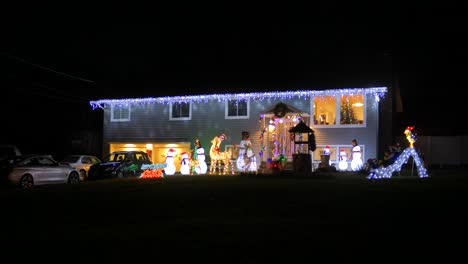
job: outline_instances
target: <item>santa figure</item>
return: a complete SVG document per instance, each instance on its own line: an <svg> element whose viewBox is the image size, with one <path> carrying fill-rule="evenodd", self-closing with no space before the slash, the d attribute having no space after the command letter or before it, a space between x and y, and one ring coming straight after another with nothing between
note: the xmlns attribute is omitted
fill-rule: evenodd
<svg viewBox="0 0 468 264"><path fill-rule="evenodd" d="M197 155L197 159L198 163L195 167L195 172L198 174L206 174L207 170L207 165L205 161L205 156L203 147L200 146L196 151Z"/></svg>
<svg viewBox="0 0 468 264"><path fill-rule="evenodd" d="M190 170L191 164L188 153L187 152L183 152L182 154L181 152L182 161L181 159L180 173L183 175L188 175L190 174Z"/></svg>
<svg viewBox="0 0 468 264"><path fill-rule="evenodd" d="M166 156L166 162L165 160L166 166L165 170L164 168L164 173L167 175L174 175L176 170L176 169L174 161L175 152L177 152L173 149L169 149Z"/></svg>
<svg viewBox="0 0 468 264"><path fill-rule="evenodd" d="M347 170L348 166L347 159L347 154L345 150L344 149L340 149L339 158L339 163L338 165L340 170L345 171L343 170Z"/></svg>

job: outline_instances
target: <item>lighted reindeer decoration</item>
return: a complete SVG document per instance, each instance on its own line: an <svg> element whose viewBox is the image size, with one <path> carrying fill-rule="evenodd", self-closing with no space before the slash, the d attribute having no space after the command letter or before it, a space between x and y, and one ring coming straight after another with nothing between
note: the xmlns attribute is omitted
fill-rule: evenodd
<svg viewBox="0 0 468 264"><path fill-rule="evenodd" d="M228 174L229 170L230 167L231 169L231 174L234 174L234 170L231 158L231 153L229 152L220 152L220 145L222 141L226 138L226 134L221 134L218 138L217 136L211 141L212 145L210 149L210 156L211 160L210 167L210 174L214 174L216 171L221 172L221 166L224 165L224 167L222 171L222 174Z"/></svg>

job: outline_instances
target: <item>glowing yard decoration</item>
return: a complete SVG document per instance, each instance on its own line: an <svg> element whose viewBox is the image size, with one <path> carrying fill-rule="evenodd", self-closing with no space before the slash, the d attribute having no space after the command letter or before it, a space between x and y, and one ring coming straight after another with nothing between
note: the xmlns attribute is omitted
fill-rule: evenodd
<svg viewBox="0 0 468 264"><path fill-rule="evenodd" d="M190 173L191 166L191 162L189 158L189 156L187 152L183 152L182 154L181 152L182 161L181 159L180 173L183 175L189 175Z"/></svg>
<svg viewBox="0 0 468 264"><path fill-rule="evenodd" d="M404 132L404 133L406 136L406 137L410 144L411 149L412 148L415 141L416 141L416 137L415 136L412 132L414 128L413 126L408 126Z"/></svg>
<svg viewBox="0 0 468 264"><path fill-rule="evenodd" d="M166 175L174 175L176 170L175 163L174 165L174 160L175 150L173 149L169 149L166 156L166 167L164 171Z"/></svg>
<svg viewBox="0 0 468 264"><path fill-rule="evenodd" d="M338 165L340 170L344 171L345 170L348 168L347 158L347 154L345 150L343 149L341 149L339 155L339 163Z"/></svg>
<svg viewBox="0 0 468 264"><path fill-rule="evenodd" d="M164 178L162 170L166 167L166 164L164 163L162 164L143 164L141 168L143 171L143 172L139 178L147 179L150 178Z"/></svg>
<svg viewBox="0 0 468 264"><path fill-rule="evenodd" d="M204 148L200 147L196 150L197 156L197 163L195 166L195 172L198 174L206 174L207 170L207 165L205 161L206 156L205 158Z"/></svg>
<svg viewBox="0 0 468 264"><path fill-rule="evenodd" d="M415 149L413 147L414 142L416 141L415 137L412 133L412 130L415 128L408 126L404 132L406 137L410 144L410 147L406 148L394 163L388 166L383 168L379 168L372 172L368 177L368 179L373 179L390 178L395 171L400 171L403 164L407 162L410 156L412 156L414 161L416 164L418 174L420 178L424 178L428 177L427 171L423 164L423 163Z"/></svg>
<svg viewBox="0 0 468 264"><path fill-rule="evenodd" d="M306 99L310 97L321 96L351 95L358 94L372 94L377 102L381 99L387 91L387 87L375 87L373 88L352 88L340 89L318 90L287 91L283 92L278 91L272 92L245 93L229 94L210 94L186 96L162 97L135 98L133 99L105 99L89 102L93 109L100 108L104 109L113 105L116 107L121 106L136 105L161 104L196 102L205 103L212 100L222 102L232 100L243 100L247 101L252 100L278 99Z"/></svg>
<svg viewBox="0 0 468 264"><path fill-rule="evenodd" d="M211 160L210 169L210 174L214 174L217 169L220 173L222 164L224 167L222 174L226 174L229 172L229 168L231 168L231 174L234 174L234 168L232 163L231 156L230 152L221 152L220 149L220 145L222 141L226 138L226 134L221 134L219 137L217 136L211 141L212 145L210 149L210 156Z"/></svg>
<svg viewBox="0 0 468 264"><path fill-rule="evenodd" d="M412 156L416 164L418 174L420 178L424 178L428 177L427 171L418 155L416 151L413 147L407 147L402 153L394 163L388 166L383 168L379 168L372 172L368 177L368 179L372 179L391 178L393 173L396 171L399 172L403 164L407 162L410 156Z"/></svg>

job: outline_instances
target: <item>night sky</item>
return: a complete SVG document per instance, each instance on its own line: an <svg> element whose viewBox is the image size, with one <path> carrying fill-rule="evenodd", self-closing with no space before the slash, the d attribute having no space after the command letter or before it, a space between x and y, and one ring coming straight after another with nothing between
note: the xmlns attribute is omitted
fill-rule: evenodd
<svg viewBox="0 0 468 264"><path fill-rule="evenodd" d="M91 109L88 102L95 99L169 96L212 93L384 86L398 81L401 90L404 112L398 116L400 125L411 124L424 129L445 128L452 133L466 130L467 125L459 119L468 112L462 107L465 100L458 94L466 85L466 43L461 13L462 7L418 6L364 6L329 4L306 9L285 7L286 17L267 9L261 11L223 9L223 13L195 12L189 8L155 12L157 19L152 23L26 23L9 25L2 33L1 61L3 70L1 82L3 91L8 90L8 95L2 96L2 127L9 127L7 137L1 141L28 145L30 151L62 151L36 142L38 137L50 142L64 140L63 131L100 130L102 111Z"/></svg>

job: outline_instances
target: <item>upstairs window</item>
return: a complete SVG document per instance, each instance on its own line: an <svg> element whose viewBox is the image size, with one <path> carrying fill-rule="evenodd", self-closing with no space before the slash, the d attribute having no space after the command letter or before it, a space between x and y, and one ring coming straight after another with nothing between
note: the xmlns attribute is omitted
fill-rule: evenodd
<svg viewBox="0 0 468 264"><path fill-rule="evenodd" d="M328 127L326 126L341 127L356 127L365 126L365 98L363 94L357 94L359 95L318 96L313 98L313 109L314 117L313 122L314 126L320 126Z"/></svg>
<svg viewBox="0 0 468 264"><path fill-rule="evenodd" d="M191 103L189 102L182 102L180 103L171 103L170 106L170 120L191 120Z"/></svg>
<svg viewBox="0 0 468 264"><path fill-rule="evenodd" d="M111 105L111 121L114 122L130 121L130 105Z"/></svg>
<svg viewBox="0 0 468 264"><path fill-rule="evenodd" d="M225 118L228 119L248 119L249 117L249 105L250 107L249 101L241 100L228 100L227 102L226 100L225 111Z"/></svg>

